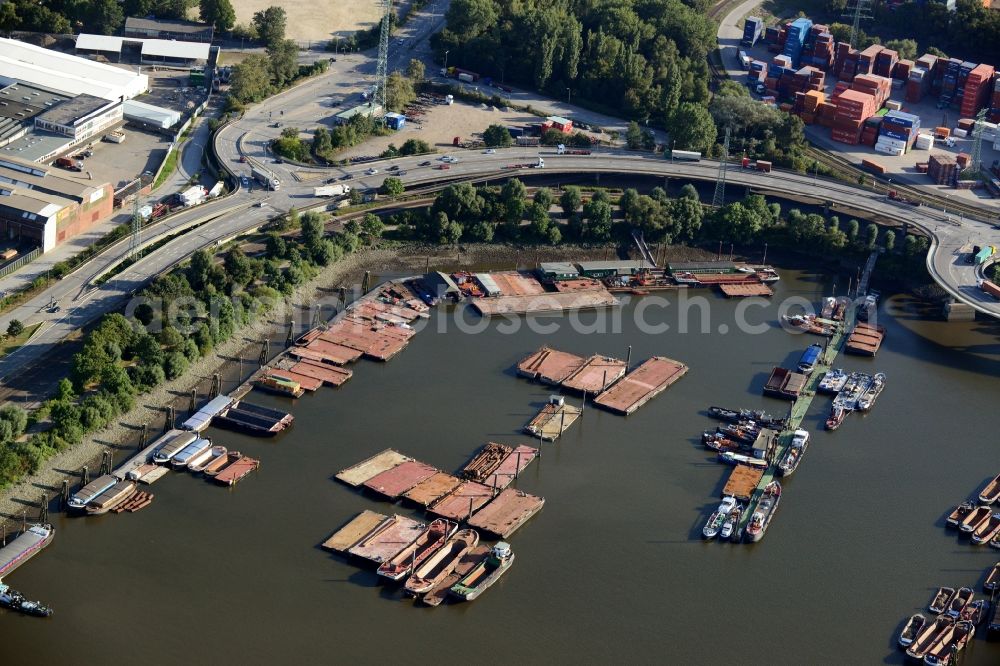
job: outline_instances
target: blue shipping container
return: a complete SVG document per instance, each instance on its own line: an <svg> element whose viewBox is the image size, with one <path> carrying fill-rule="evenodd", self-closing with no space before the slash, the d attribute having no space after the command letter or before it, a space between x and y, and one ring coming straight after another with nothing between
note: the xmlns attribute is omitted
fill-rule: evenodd
<svg viewBox="0 0 1000 666"><path fill-rule="evenodd" d="M886 129L884 123L880 130L880 135L883 136L902 141L908 141L909 137L905 134L898 132L894 132Z"/></svg>

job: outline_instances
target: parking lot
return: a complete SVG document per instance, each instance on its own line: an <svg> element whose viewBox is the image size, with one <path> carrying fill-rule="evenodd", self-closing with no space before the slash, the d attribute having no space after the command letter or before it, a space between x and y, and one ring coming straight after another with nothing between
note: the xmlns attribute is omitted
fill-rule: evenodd
<svg viewBox="0 0 1000 666"><path fill-rule="evenodd" d="M117 144L101 141L96 141L80 149L81 153L88 148L93 151L94 155L83 160L84 166L82 177L88 177L97 182L109 182L115 188L147 171L155 172L164 158L170 141L165 137L131 129L127 127L123 131L127 137L123 143Z"/></svg>

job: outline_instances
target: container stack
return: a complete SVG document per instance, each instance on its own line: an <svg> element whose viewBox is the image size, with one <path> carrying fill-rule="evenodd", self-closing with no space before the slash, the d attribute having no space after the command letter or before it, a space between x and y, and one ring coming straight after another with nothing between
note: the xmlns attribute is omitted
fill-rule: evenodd
<svg viewBox="0 0 1000 666"><path fill-rule="evenodd" d="M859 143L864 121L873 115L877 109L876 101L873 95L855 90L847 90L836 96L835 101L837 108L831 134L832 139L839 142L855 145Z"/></svg>
<svg viewBox="0 0 1000 666"><path fill-rule="evenodd" d="M919 116L899 111L890 111L883 116L880 126L878 139L874 147L877 152L894 156L900 156L909 151L916 141L920 127L920 120Z"/></svg>
<svg viewBox="0 0 1000 666"><path fill-rule="evenodd" d="M764 40L768 45L768 51L775 53L781 53L781 48L780 39L781 33L781 29L778 25L773 27L766 27L764 34Z"/></svg>
<svg viewBox="0 0 1000 666"><path fill-rule="evenodd" d="M887 78L891 78L894 70L898 61L898 52L888 49L882 49L876 56L874 62L873 73Z"/></svg>
<svg viewBox="0 0 1000 666"><path fill-rule="evenodd" d="M919 103L930 90L932 81L932 76L928 70L919 66L915 66L910 72L906 85L905 96L905 100L909 103Z"/></svg>
<svg viewBox="0 0 1000 666"><path fill-rule="evenodd" d="M925 133L923 134L918 134L914 146L917 150L931 150L934 145L934 135Z"/></svg>
<svg viewBox="0 0 1000 666"><path fill-rule="evenodd" d="M743 37L741 43L743 46L750 47L754 46L761 36L764 28L764 24L761 18L753 16L748 16L745 21Z"/></svg>
<svg viewBox="0 0 1000 666"><path fill-rule="evenodd" d="M958 81L960 74L962 62L956 59L948 59L941 70L940 95L940 102L947 107L957 96Z"/></svg>
<svg viewBox="0 0 1000 666"><path fill-rule="evenodd" d="M825 99L825 94L819 90L809 90L803 94L803 99L801 111L802 120L807 124L811 124L816 123Z"/></svg>
<svg viewBox="0 0 1000 666"><path fill-rule="evenodd" d="M782 51L783 55L788 56L791 60L793 68L798 66L806 38L813 24L811 20L807 18L799 18L792 22L786 29L786 36Z"/></svg>
<svg viewBox="0 0 1000 666"><path fill-rule="evenodd" d="M883 47L877 44L869 47L863 50L858 53L857 63L855 75L862 74L873 74L875 65L876 58L883 49Z"/></svg>
<svg viewBox="0 0 1000 666"><path fill-rule="evenodd" d="M904 82L908 81L910 73L915 65L914 61L906 59L899 59L892 73L892 78Z"/></svg>
<svg viewBox="0 0 1000 666"><path fill-rule="evenodd" d="M750 64L750 69L748 73L748 80L755 82L763 82L766 77L767 65L764 61L754 60Z"/></svg>
<svg viewBox="0 0 1000 666"><path fill-rule="evenodd" d="M801 53L800 64L816 66L825 71L830 68L834 58L834 44L833 37L826 25L814 24L809 31Z"/></svg>
<svg viewBox="0 0 1000 666"><path fill-rule="evenodd" d="M997 74L994 84L991 101L991 107L988 116L990 122L1000 123L1000 74Z"/></svg>
<svg viewBox="0 0 1000 666"><path fill-rule="evenodd" d="M928 174L935 183L941 185L953 185L957 179L958 171L958 165L956 160L951 154L936 154L931 156L928 162Z"/></svg>
<svg viewBox="0 0 1000 666"><path fill-rule="evenodd" d="M838 78L849 81L853 78L855 72L858 52L847 42L838 42L836 45L833 68L833 74Z"/></svg>
<svg viewBox="0 0 1000 666"><path fill-rule="evenodd" d="M879 137L879 131L882 120L882 116L875 115L865 120L862 131L859 143L866 146L874 147Z"/></svg>
<svg viewBox="0 0 1000 666"><path fill-rule="evenodd" d="M976 115L980 109L985 106L990 93L989 84L995 73L994 69L991 65L981 64L971 70L966 79L961 100L960 112L962 116L970 117Z"/></svg>
<svg viewBox="0 0 1000 666"><path fill-rule="evenodd" d="M872 114L880 108L890 96L891 92L891 79L875 75L858 74L853 81L850 87L854 90L872 95L875 99L876 105Z"/></svg>

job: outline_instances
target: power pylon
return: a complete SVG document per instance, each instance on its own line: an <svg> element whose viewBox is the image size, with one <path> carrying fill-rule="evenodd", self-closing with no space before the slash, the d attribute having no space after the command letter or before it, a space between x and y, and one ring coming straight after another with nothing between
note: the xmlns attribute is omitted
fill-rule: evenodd
<svg viewBox="0 0 1000 666"><path fill-rule="evenodd" d="M142 218L140 210L141 206L141 199L140 195L142 184L140 180L133 201L132 219L131 230L131 237L129 251L129 257L134 257L138 254L141 241L141 236Z"/></svg>
<svg viewBox="0 0 1000 666"><path fill-rule="evenodd" d="M381 105L383 122L385 122L385 114L387 110L387 89L388 49L392 17L392 0L382 0L382 17L375 86L377 86L375 99L377 104Z"/></svg>
<svg viewBox="0 0 1000 666"><path fill-rule="evenodd" d="M852 17L851 31L849 41L852 49L856 42L857 35L860 29L860 23L862 19L869 19L873 18L871 11L871 0L852 0L847 7L848 11L843 14L843 17ZM851 5L853 1L853 8Z"/></svg>
<svg viewBox="0 0 1000 666"><path fill-rule="evenodd" d="M726 128L722 154L720 161L716 185L713 200L713 207L719 208L725 205L725 192L730 140L730 127Z"/></svg>
<svg viewBox="0 0 1000 666"><path fill-rule="evenodd" d="M987 109L983 108L977 115L973 133L973 145L970 160L966 168L963 172L966 176L978 176L981 171L983 130L985 125Z"/></svg>

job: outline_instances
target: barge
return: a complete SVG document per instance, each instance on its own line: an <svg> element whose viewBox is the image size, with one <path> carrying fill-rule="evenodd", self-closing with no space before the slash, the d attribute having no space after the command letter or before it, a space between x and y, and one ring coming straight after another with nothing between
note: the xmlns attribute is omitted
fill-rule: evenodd
<svg viewBox="0 0 1000 666"><path fill-rule="evenodd" d="M464 481L458 488L432 505L428 510L431 514L452 520L457 522L467 520L478 510L490 501L493 497L492 489L480 483L472 481Z"/></svg>
<svg viewBox="0 0 1000 666"><path fill-rule="evenodd" d="M506 296L491 298L474 299L472 306L483 317L503 315L550 313L612 307L618 305L618 301L612 293L603 287L595 290L567 292L551 292L534 295Z"/></svg>
<svg viewBox="0 0 1000 666"><path fill-rule="evenodd" d="M378 575L397 582L419 569L426 560L444 547L446 542L454 533L458 525L440 518L431 522L424 531L408 546L403 549L390 560L383 562L376 571Z"/></svg>
<svg viewBox="0 0 1000 666"><path fill-rule="evenodd" d="M335 478L353 487L357 487L376 475L413 459L392 449L387 449L361 462L342 470L336 474Z"/></svg>
<svg viewBox="0 0 1000 666"><path fill-rule="evenodd" d="M87 505L102 493L116 484L120 480L111 474L107 475L102 475L74 493L69 499L67 504L70 510L83 511Z"/></svg>
<svg viewBox="0 0 1000 666"><path fill-rule="evenodd" d="M303 396L308 387L304 387L300 382L296 381L292 378L287 378L277 373L266 374L254 381L255 387L263 391L286 397L298 398Z"/></svg>
<svg viewBox="0 0 1000 666"><path fill-rule="evenodd" d="M738 464L733 469L722 491L722 496L731 496L744 502L749 501L764 475L765 470L758 467L754 467Z"/></svg>
<svg viewBox="0 0 1000 666"><path fill-rule="evenodd" d="M213 418L213 422L216 426L255 436L273 436L287 428L295 418L286 412L257 405L242 400L234 402Z"/></svg>
<svg viewBox="0 0 1000 666"><path fill-rule="evenodd" d="M474 600L495 583L513 564L515 556L509 544L502 541L495 544L488 557L478 565L450 589L451 595L466 601Z"/></svg>
<svg viewBox="0 0 1000 666"><path fill-rule="evenodd" d="M352 547L384 525L390 519L386 515L369 510L364 510L352 519L322 543L322 548L340 553L345 553Z"/></svg>
<svg viewBox="0 0 1000 666"><path fill-rule="evenodd" d="M30 526L18 536L12 539L0 549L0 579L6 577L33 557L50 544L54 536L55 530L51 525L37 523Z"/></svg>
<svg viewBox="0 0 1000 666"><path fill-rule="evenodd" d="M431 466L421 462L410 460L374 476L361 484L366 488L389 500L396 500L404 493L423 481L437 474L439 470Z"/></svg>
<svg viewBox="0 0 1000 666"><path fill-rule="evenodd" d="M542 348L518 362L517 367L517 372L520 376L552 385L559 385L582 367L585 359L575 355L546 347Z"/></svg>
<svg viewBox="0 0 1000 666"><path fill-rule="evenodd" d="M494 472L500 464L512 451L511 447L493 442L489 442L477 452L463 468L459 474L463 479L481 482Z"/></svg>
<svg viewBox="0 0 1000 666"><path fill-rule="evenodd" d="M119 481L88 503L85 510L90 515L101 515L106 513L125 502L135 493L136 485L135 481Z"/></svg>
<svg viewBox="0 0 1000 666"><path fill-rule="evenodd" d="M677 381L687 373L688 365L665 357L653 357L646 361L610 388L594 399L594 403L618 414L629 415Z"/></svg>
<svg viewBox="0 0 1000 666"><path fill-rule="evenodd" d="M795 400L805 388L808 378L805 374L797 373L781 367L775 367L772 371L763 389L763 394L766 396L784 399Z"/></svg>
<svg viewBox="0 0 1000 666"><path fill-rule="evenodd" d="M593 355L585 361L583 365L563 382L562 386L567 389L587 394L595 395L604 391L625 375L627 368L625 362L614 358L598 355Z"/></svg>
<svg viewBox="0 0 1000 666"><path fill-rule="evenodd" d="M531 446L521 445L514 448L500 463L492 473L482 480L483 484L495 491L507 488L531 462L538 455L538 449Z"/></svg>
<svg viewBox="0 0 1000 666"><path fill-rule="evenodd" d="M502 538L507 538L544 507L544 498L528 494L518 490L506 489L467 521L470 526Z"/></svg>
<svg viewBox="0 0 1000 666"><path fill-rule="evenodd" d="M177 455L189 445L199 439L197 432L187 431L176 431L175 435L163 443L154 453L152 458L153 462L159 465L166 465Z"/></svg>
<svg viewBox="0 0 1000 666"><path fill-rule="evenodd" d="M444 472L438 472L430 477L420 482L403 494L403 498L425 508L454 491L462 482L459 478Z"/></svg>
<svg viewBox="0 0 1000 666"><path fill-rule="evenodd" d="M421 600L425 605L433 607L440 605L449 594L450 588L469 573L488 557L491 547L484 545L479 545L468 550L457 563L453 571L423 596Z"/></svg>
<svg viewBox="0 0 1000 666"><path fill-rule="evenodd" d="M423 563L416 566L413 570L413 574L406 583L405 588L406 593L412 596L416 596L427 593L443 582L454 570L466 554L478 545L480 535L474 530L466 529L459 532L442 547L425 559Z"/></svg>
<svg viewBox="0 0 1000 666"><path fill-rule="evenodd" d="M404 516L394 515L377 529L349 548L347 552L362 559L378 564L389 561L405 548L414 542L425 530L427 526L419 521Z"/></svg>
<svg viewBox="0 0 1000 666"><path fill-rule="evenodd" d="M252 472L259 468L261 462L247 456L242 456L229 464L216 474L214 481L220 485L233 486Z"/></svg>
<svg viewBox="0 0 1000 666"><path fill-rule="evenodd" d="M875 326L865 323L858 323L848 338L845 345L845 352L855 354L869 356L875 356L881 345L885 334L885 329L881 326Z"/></svg>
<svg viewBox="0 0 1000 666"><path fill-rule="evenodd" d="M525 432L538 439L545 441L555 441L582 415L582 409L566 403L562 396L551 396L548 402L541 410L525 427Z"/></svg>

